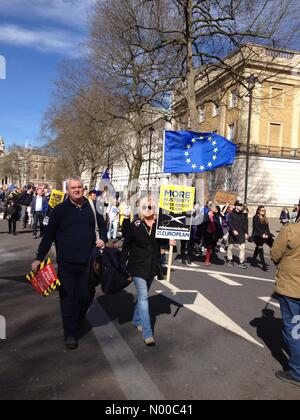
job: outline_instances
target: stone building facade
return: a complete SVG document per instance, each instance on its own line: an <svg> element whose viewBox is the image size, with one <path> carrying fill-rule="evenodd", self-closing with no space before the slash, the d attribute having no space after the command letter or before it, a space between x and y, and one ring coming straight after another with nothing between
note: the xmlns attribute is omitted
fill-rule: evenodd
<svg viewBox="0 0 300 420"><path fill-rule="evenodd" d="M47 185L50 187L56 187L56 182L55 171L57 159L44 153L39 149L29 148L22 148L18 153L14 166L17 169L13 173L3 174L0 178L0 185L14 184L18 186L24 186L29 184L36 185ZM0 138L0 158L5 159L6 155L5 148L5 144L3 138Z"/></svg>
<svg viewBox="0 0 300 420"><path fill-rule="evenodd" d="M248 203L253 209L260 204L271 207L272 215L277 215L283 206L292 206L298 202L300 195L300 56L300 51L276 50L257 45L249 45L247 49L247 59L242 51L237 51L227 58L227 63L232 66L236 73L240 72L246 82L254 81L252 93L253 102L250 110L250 87L236 83L230 76L221 71L212 71L209 75L205 72L198 74L196 93L198 109L198 128L200 132L216 132L237 144L238 152L236 162L232 167L219 169L208 174L211 198L218 190L234 192L244 199L249 112L251 115L251 122L249 138L249 160ZM174 130L189 129L189 116L181 98L177 98L173 107L177 118L173 125Z"/></svg>

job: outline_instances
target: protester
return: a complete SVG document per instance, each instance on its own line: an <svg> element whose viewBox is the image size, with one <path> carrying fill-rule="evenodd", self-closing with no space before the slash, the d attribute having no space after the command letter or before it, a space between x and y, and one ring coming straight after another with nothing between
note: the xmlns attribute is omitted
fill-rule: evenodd
<svg viewBox="0 0 300 420"><path fill-rule="evenodd" d="M204 245L204 240L205 228L204 219L207 215L213 204L213 202L209 200L208 200L203 208L200 208L200 210L198 213L197 227L197 231L196 235L198 247L198 253L201 254L206 251L206 249Z"/></svg>
<svg viewBox="0 0 300 420"><path fill-rule="evenodd" d="M23 192L20 197L20 203L22 207L22 213L21 218L23 225L23 229L26 229L27 226L29 221L29 214L28 209L31 209L31 206L34 195L34 187L29 185L28 189Z"/></svg>
<svg viewBox="0 0 300 420"><path fill-rule="evenodd" d="M6 186L2 186L2 188L0 190L0 213L4 212L4 206L6 199L7 193L6 195L7 189L7 187Z"/></svg>
<svg viewBox="0 0 300 420"><path fill-rule="evenodd" d="M122 255L124 263L127 263L127 269L133 279L137 292L137 302L135 305L133 319L133 326L142 332L145 344L149 346L155 345L155 341L150 319L148 299L148 293L154 278L160 273L160 241L155 238L155 204L153 198L149 196L140 199L140 219L131 223L124 241ZM176 241L170 241L170 245L176 246Z"/></svg>
<svg viewBox="0 0 300 420"><path fill-rule="evenodd" d="M103 214L104 219L108 226L109 222L108 209L109 205L109 201L110 197L109 190L108 186L104 186L102 193L101 191L101 196L99 202L99 206L101 209L101 214Z"/></svg>
<svg viewBox="0 0 300 420"><path fill-rule="evenodd" d="M187 241L181 240L181 260L183 265L191 265L194 258L194 256L199 257L201 253L200 248L199 226L203 223L203 219L204 219L202 210L198 202L194 202L192 214L186 218L186 223L187 225L191 224L191 230L190 239ZM203 232L201 235L201 244L203 240Z"/></svg>
<svg viewBox="0 0 300 420"><path fill-rule="evenodd" d="M8 234L11 234L16 235L16 229L17 223L20 219L21 210L20 199L20 193L18 192L18 188L14 188L10 193L8 193L4 206L5 210L4 219L5 217L8 221Z"/></svg>
<svg viewBox="0 0 300 420"><path fill-rule="evenodd" d="M140 201L140 200L139 198L134 204L133 213L133 221L138 220L139 218Z"/></svg>
<svg viewBox="0 0 300 420"><path fill-rule="evenodd" d="M65 338L65 345L67 349L76 349L78 345L78 330L80 322L82 321L93 299L95 290L90 284L89 279L91 255L94 247L103 249L107 240L107 232L105 223L103 217L97 213L97 219L101 240L96 241L95 222L95 217L89 201L84 198L84 190L82 180L78 177L72 177L67 182L67 188L68 198L56 207L51 214L48 226L46 230L38 250L36 260L32 264L32 269L36 271L39 265L49 253L52 243L55 242L57 254L58 272L58 276L62 284L60 289L61 309Z"/></svg>
<svg viewBox="0 0 300 420"><path fill-rule="evenodd" d="M0 190L0 202L3 202L4 203L6 199L7 193L7 186L2 186L2 188Z"/></svg>
<svg viewBox="0 0 300 420"><path fill-rule="evenodd" d="M48 201L44 194L44 189L42 188L38 188L36 194L37 195L33 197L31 205L31 212L33 219L33 238L36 239L37 237L37 233L38 227L39 225L40 233L40 237L42 237L44 229L43 224L44 217L48 207Z"/></svg>
<svg viewBox="0 0 300 420"><path fill-rule="evenodd" d="M89 191L88 195L88 199L93 201L95 204L97 200L97 194L96 190L92 190L90 191Z"/></svg>
<svg viewBox="0 0 300 420"><path fill-rule="evenodd" d="M281 211L280 218L279 217L280 221L280 222L283 226L289 223L290 221L290 216L289 211L287 207L286 207Z"/></svg>
<svg viewBox="0 0 300 420"><path fill-rule="evenodd" d="M111 201L111 203L108 208L108 218L109 222L108 235L108 239L112 239L116 241L118 232L119 216L119 209L117 205L116 201Z"/></svg>
<svg viewBox="0 0 300 420"><path fill-rule="evenodd" d="M245 243L248 237L248 224L244 213L243 212L243 204L236 200L235 205L233 212L229 216L228 222L229 228L229 244L227 252L227 258L229 266L233 266L233 250L236 245L239 247L239 261L240 259L239 267L245 269L247 268L245 261Z"/></svg>
<svg viewBox="0 0 300 420"><path fill-rule="evenodd" d="M275 241L271 251L271 258L277 266L276 285L275 290L279 297L280 306L282 315L283 325L283 336L285 341L288 346L290 355L289 362L289 371L277 371L276 376L283 381L300 386L300 344L299 329L296 324L299 324L300 306L300 222L288 225L283 228Z"/></svg>
<svg viewBox="0 0 300 420"><path fill-rule="evenodd" d="M122 228L122 237L124 238L126 235L130 224L131 212L132 211L131 209L130 200L126 200L121 203L119 207L120 215L120 225Z"/></svg>
<svg viewBox="0 0 300 420"><path fill-rule="evenodd" d="M219 218L218 210L216 206L212 204L210 209L204 218L204 241L203 243L206 249L205 265L211 265L211 259L215 250L215 248L218 242L223 236L223 232L220 219Z"/></svg>
<svg viewBox="0 0 300 420"><path fill-rule="evenodd" d="M193 256L194 242L194 238L193 234L194 234L193 230L191 229L190 239L188 240L182 240L180 241L181 247L181 261L183 265L192 265ZM186 214L185 223L187 225L188 225L192 226L193 222L193 212Z"/></svg>
<svg viewBox="0 0 300 420"><path fill-rule="evenodd" d="M228 246L228 241L229 235L228 228L229 208L229 204L227 203L226 205L221 208L220 207L219 216L220 220L222 223L223 237L221 238L220 245L220 252L225 254L227 252Z"/></svg>
<svg viewBox="0 0 300 420"><path fill-rule="evenodd" d="M292 222L290 223L295 223L297 219L298 213L298 207L299 206L295 205L291 213L290 217L291 217L290 221Z"/></svg>
<svg viewBox="0 0 300 420"><path fill-rule="evenodd" d="M266 210L264 206L259 206L257 209L256 214L253 218L253 229L252 238L256 246L252 259L251 266L256 266L256 260L258 255L261 261L263 270L267 272L267 267L264 256L264 251L263 247L265 243L271 248L273 244L274 240L273 241L273 236L270 231L268 220L266 214Z"/></svg>

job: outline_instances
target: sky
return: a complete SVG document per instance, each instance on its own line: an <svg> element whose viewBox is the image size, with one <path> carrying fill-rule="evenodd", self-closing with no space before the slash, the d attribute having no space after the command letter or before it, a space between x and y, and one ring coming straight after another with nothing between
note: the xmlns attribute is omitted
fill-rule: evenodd
<svg viewBox="0 0 300 420"><path fill-rule="evenodd" d="M41 145L40 132L43 115L51 102L54 82L59 76L59 66L64 60L78 56L79 46L86 39L88 32L88 16L92 5L95 0L0 0L0 136L4 138L6 146L14 144L25 145L26 141L32 145Z"/></svg>

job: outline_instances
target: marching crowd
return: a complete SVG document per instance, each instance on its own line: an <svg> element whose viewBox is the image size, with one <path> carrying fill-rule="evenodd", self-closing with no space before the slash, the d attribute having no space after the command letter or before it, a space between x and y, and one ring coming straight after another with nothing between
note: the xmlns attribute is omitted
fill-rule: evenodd
<svg viewBox="0 0 300 420"><path fill-rule="evenodd" d="M93 300L95 292L95 284L91 284L91 256L96 253L98 258L113 247L118 238L118 227L122 227L123 246L120 252L120 261L126 271L128 279L133 282L136 288L137 296L134 307L132 325L142 334L144 342L148 347L156 344L150 318L148 300L150 287L155 278L163 278L162 266L165 261L165 248L171 245L176 247L176 241L163 241L155 238L155 227L158 208L154 198L148 195L142 198L132 206L128 200L121 202L115 198L110 200L107 186L100 195L97 191L86 192L80 177L72 177L67 182L67 192L65 200L52 211L48 225L43 229L43 221L51 192L42 187L22 189L18 188L2 188L0 197L8 223L9 233L16 234L16 224L19 219L23 222L23 229L32 222L34 238L39 225L42 239L32 266L32 271L37 271L40 264L47 256L53 243L55 243L59 278L62 284L59 291L66 349L76 349L78 345L78 331L87 311ZM239 251L239 268L246 269L245 257L246 240L252 242L256 245L250 264L255 267L259 256L264 271L268 271L264 255L264 245L271 248L271 258L277 266L276 285L275 291L278 295L283 319L283 334L290 351L289 372L277 371L276 376L284 381L300 386L300 339L294 336L294 318L300 316L300 204L294 208L291 215L285 208L280 215L280 221L284 226L276 241L270 230L265 207L259 206L253 218L251 234L248 224L248 208L237 200L233 206L228 205L221 207L209 200L203 209L195 202L193 213L186 216L191 218L192 231L190 241L181 241L181 252L179 256L183 265L189 265L204 252L205 265L209 265L217 259L217 252L226 253L226 261L229 266L234 265L233 251L236 246Z"/></svg>
<svg viewBox="0 0 300 420"><path fill-rule="evenodd" d="M0 208L4 213L4 219L7 219L8 223L8 233L15 235L17 234L17 222L21 221L24 230L28 226L32 226L34 239L37 237L38 226L39 228L41 237L43 233L43 219L48 207L48 201L51 193L52 192L43 186L37 187L30 186L27 188L20 188L13 186L9 187L3 186L0 191Z"/></svg>
<svg viewBox="0 0 300 420"><path fill-rule="evenodd" d="M238 248L239 267L243 269L247 268L245 257L246 241L255 243L255 249L251 261L251 266L257 266L257 258L259 257L262 269L267 272L267 266L264 254L264 245L272 248L274 237L270 229L265 207L259 206L252 220L252 226L249 227L248 207L237 200L233 207L227 204L222 206L209 200L202 209L198 203L194 203L194 212L187 217L187 222L191 222L191 236L189 241L181 241L180 252L177 258L180 258L183 265L190 265L204 254L204 262L207 266L218 261L218 253L224 253L228 266L234 266L233 248ZM43 186L20 188L3 186L0 190L0 208L4 213L4 217L8 222L8 234L17 235L17 221L22 222L22 228L32 227L33 238L42 237L45 227L43 222L48 208L48 202L51 195L51 190ZM119 237L125 238L127 232L131 222L138 219L139 200L133 206L129 199L121 201L118 197L110 197L108 187L104 187L102 192L94 190L88 191L84 188L84 196L93 202L98 213L102 214L106 223L108 240L117 241ZM283 226L297 221L299 206L295 205L291 212L286 207L281 211L279 219ZM164 245L161 249L161 262L165 263Z"/></svg>

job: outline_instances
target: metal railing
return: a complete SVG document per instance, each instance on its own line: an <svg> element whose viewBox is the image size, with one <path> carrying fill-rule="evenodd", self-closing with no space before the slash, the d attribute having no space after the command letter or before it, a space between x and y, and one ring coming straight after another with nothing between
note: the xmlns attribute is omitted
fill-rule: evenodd
<svg viewBox="0 0 300 420"><path fill-rule="evenodd" d="M279 157L287 159L300 159L300 148L282 147L273 146L269 145L256 145L250 144L250 155L262 156L267 157ZM246 154L247 150L247 144L243 143L237 143L237 148L238 154Z"/></svg>

